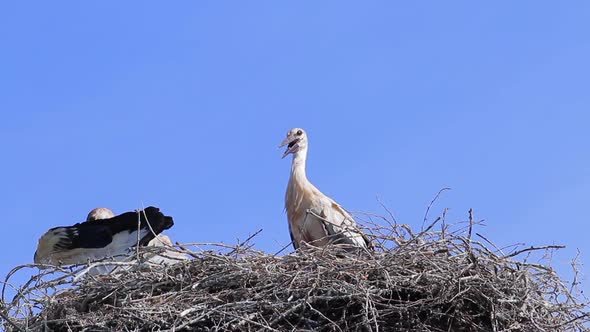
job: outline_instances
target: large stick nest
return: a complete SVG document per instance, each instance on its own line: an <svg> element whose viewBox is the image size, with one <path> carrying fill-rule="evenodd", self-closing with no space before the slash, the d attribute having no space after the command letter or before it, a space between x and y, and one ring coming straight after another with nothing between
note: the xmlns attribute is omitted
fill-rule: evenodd
<svg viewBox="0 0 590 332"><path fill-rule="evenodd" d="M209 244L190 244L179 246L178 250L186 253L192 258L167 267L132 263L118 273L97 277L84 275L89 266L44 269L18 290L17 296L11 300L3 298L0 308L0 320L5 330L108 331L142 330L197 331L227 330L232 331L258 330L285 331L302 330L337 331L589 331L587 307L549 266L517 258L536 252L548 253L555 247L527 248L505 254L479 234L472 235L473 222L450 233L443 221L441 227L434 227L436 222L417 235L404 225L371 226L366 229L376 244L376 252L347 253L333 248L306 248L285 256L274 255L252 249L251 240L232 246ZM7 278L6 286L14 272L32 265L17 267ZM141 248L143 253L158 248Z"/></svg>

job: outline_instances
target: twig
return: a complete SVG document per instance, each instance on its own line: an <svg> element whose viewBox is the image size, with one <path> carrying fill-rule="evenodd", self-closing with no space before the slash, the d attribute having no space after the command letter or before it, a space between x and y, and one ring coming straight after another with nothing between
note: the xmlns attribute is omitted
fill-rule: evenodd
<svg viewBox="0 0 590 332"><path fill-rule="evenodd" d="M260 233L261 233L263 229L259 229L259 230L255 232L251 235L244 241L240 243L238 240L238 243L232 251L227 254L230 255L236 252L238 249L242 248L244 244L246 244L256 236Z"/></svg>
<svg viewBox="0 0 590 332"><path fill-rule="evenodd" d="M471 207L468 212L469 216L469 227L468 236L468 240L471 241L472 233L474 222L473 214L473 210Z"/></svg>
<svg viewBox="0 0 590 332"><path fill-rule="evenodd" d="M536 247L532 246L528 248L522 249L507 255L502 256L502 258L510 258L518 255L525 252L532 251L540 250L553 249L562 249L566 247L562 245L547 245L549 246L544 246Z"/></svg>
<svg viewBox="0 0 590 332"><path fill-rule="evenodd" d="M441 189L440 189L436 195L431 201L427 207L423 220L422 227L422 231L424 228L424 224L426 223L428 216L430 210L432 206L443 192L447 190L451 190L451 188L446 187Z"/></svg>

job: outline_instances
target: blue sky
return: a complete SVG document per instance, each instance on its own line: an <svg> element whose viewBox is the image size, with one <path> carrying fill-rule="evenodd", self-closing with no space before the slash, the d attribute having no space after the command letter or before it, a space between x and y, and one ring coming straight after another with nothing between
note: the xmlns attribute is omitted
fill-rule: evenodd
<svg viewBox="0 0 590 332"><path fill-rule="evenodd" d="M465 221L469 207L488 225L479 231L501 246L519 243L530 245L563 244L568 248L555 256L553 264L567 277L568 262L580 249L583 263L590 258L588 202L590 198L590 38L590 4L581 0L559 5L548 1L443 2L339 1L256 2L184 1L164 4L152 1L112 1L90 2L67 1L27 3L5 2L0 5L0 93L2 157L0 202L4 220L0 276L19 264L31 262L38 237L51 227L79 222L94 207L107 206L119 213L154 204L175 218L176 225L167 232L176 242L233 242L263 228L255 242L258 249L274 252L290 241L282 201L290 170L290 158L282 159L278 145L290 127L305 127L310 139L308 175L313 183L349 210L386 214L376 200L377 195L395 214L398 221L419 228L428 203L441 187L451 187L432 208L433 217L449 207L449 221ZM590 291L586 276L584 290Z"/></svg>

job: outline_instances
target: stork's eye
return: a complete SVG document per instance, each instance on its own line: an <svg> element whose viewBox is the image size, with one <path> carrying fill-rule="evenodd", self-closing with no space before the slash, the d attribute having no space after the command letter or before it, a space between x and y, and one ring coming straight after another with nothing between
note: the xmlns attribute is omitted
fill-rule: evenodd
<svg viewBox="0 0 590 332"><path fill-rule="evenodd" d="M301 136L303 132L301 131L303 130L298 130L296 134L297 136Z"/></svg>

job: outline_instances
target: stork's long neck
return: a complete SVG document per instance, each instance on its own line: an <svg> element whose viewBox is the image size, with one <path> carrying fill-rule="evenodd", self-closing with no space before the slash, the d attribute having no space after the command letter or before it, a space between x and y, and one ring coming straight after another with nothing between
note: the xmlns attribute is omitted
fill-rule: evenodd
<svg viewBox="0 0 590 332"><path fill-rule="evenodd" d="M306 175L306 168L307 148L303 148L296 152L293 157L291 168L291 176L290 181L295 181L293 182L303 184L308 182Z"/></svg>
<svg viewBox="0 0 590 332"><path fill-rule="evenodd" d="M301 217L302 213L307 207L302 208L302 204L306 201L306 197L309 198L310 191L315 187L308 181L306 174L306 163L307 151L306 147L294 153L291 167L291 171L285 199L285 206L290 224L297 221Z"/></svg>

